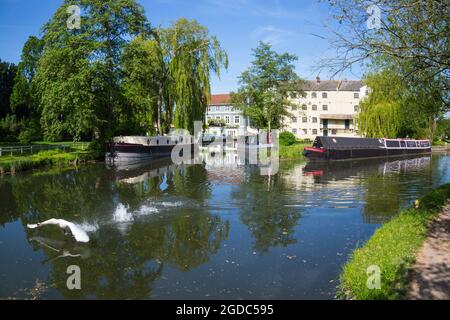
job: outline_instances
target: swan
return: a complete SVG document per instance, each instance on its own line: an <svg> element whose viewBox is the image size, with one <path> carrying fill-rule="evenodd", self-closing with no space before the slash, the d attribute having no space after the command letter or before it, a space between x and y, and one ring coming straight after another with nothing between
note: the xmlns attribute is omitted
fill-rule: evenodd
<svg viewBox="0 0 450 320"><path fill-rule="evenodd" d="M69 232L72 234L76 241L81 242L89 242L89 237L85 231L73 223L62 219L50 219L48 220L40 223L34 224L28 224L27 227L31 229L33 229L46 225L55 225L59 226L63 230L65 234Z"/></svg>

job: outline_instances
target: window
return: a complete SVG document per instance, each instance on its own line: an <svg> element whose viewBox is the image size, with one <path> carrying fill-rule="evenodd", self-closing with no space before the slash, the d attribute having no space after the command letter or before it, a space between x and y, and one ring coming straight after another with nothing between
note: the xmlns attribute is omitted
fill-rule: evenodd
<svg viewBox="0 0 450 320"><path fill-rule="evenodd" d="M302 117L302 121L303 123L307 123L307 117Z"/></svg>
<svg viewBox="0 0 450 320"><path fill-rule="evenodd" d="M312 105L312 110L315 111L317 110L317 105Z"/></svg>
<svg viewBox="0 0 450 320"><path fill-rule="evenodd" d="M327 111L328 110L328 106L327 105L323 105L322 108L322 110Z"/></svg>
<svg viewBox="0 0 450 320"><path fill-rule="evenodd" d="M236 133L235 130L231 130L230 129L229 134L231 137L235 137Z"/></svg>
<svg viewBox="0 0 450 320"><path fill-rule="evenodd" d="M305 105L302 105L302 110L306 111L307 109L307 105L303 104Z"/></svg>
<svg viewBox="0 0 450 320"><path fill-rule="evenodd" d="M210 107L208 107L208 111L211 112L212 110L212 108Z"/></svg>
<svg viewBox="0 0 450 320"><path fill-rule="evenodd" d="M235 124L239 124L240 122L240 116L235 116L234 121Z"/></svg>
<svg viewBox="0 0 450 320"><path fill-rule="evenodd" d="M230 124L230 116L225 116L225 122L226 124Z"/></svg>
<svg viewBox="0 0 450 320"><path fill-rule="evenodd" d="M215 118L218 120L222 119L221 118L221 116L216 116Z"/></svg>
<svg viewBox="0 0 450 320"><path fill-rule="evenodd" d="M297 117L293 117L291 122L294 123L296 123L298 121Z"/></svg>
<svg viewBox="0 0 450 320"><path fill-rule="evenodd" d="M322 93L322 98L326 98L325 99L327 98L327 93L325 92Z"/></svg>
<svg viewBox="0 0 450 320"><path fill-rule="evenodd" d="M406 142L407 146L407 147L411 148L415 148L416 146L416 142L414 141L408 141Z"/></svg>
<svg viewBox="0 0 450 320"><path fill-rule="evenodd" d="M390 148L394 147L398 148L399 146L399 141L388 141L390 140L386 141L386 146L388 147L392 147Z"/></svg>
<svg viewBox="0 0 450 320"><path fill-rule="evenodd" d="M345 128L346 130L350 129L350 121L351 120L347 119L345 121Z"/></svg>
<svg viewBox="0 0 450 320"><path fill-rule="evenodd" d="M400 146L403 148L407 147L406 146L406 142L404 141L400 141Z"/></svg>
<svg viewBox="0 0 450 320"><path fill-rule="evenodd" d="M295 129L292 129L292 133L295 134L297 134L297 129L293 128Z"/></svg>
<svg viewBox="0 0 450 320"><path fill-rule="evenodd" d="M357 105L354 106L354 111L357 112L359 111L359 106Z"/></svg>
<svg viewBox="0 0 450 320"><path fill-rule="evenodd" d="M317 129L312 129L312 131L313 135L317 135L318 132Z"/></svg>
<svg viewBox="0 0 450 320"><path fill-rule="evenodd" d="M337 130L336 129L332 129L331 132L332 135L336 135L337 134Z"/></svg>
<svg viewBox="0 0 450 320"><path fill-rule="evenodd" d="M317 93L315 92L314 91L311 95L312 98L317 98Z"/></svg>
<svg viewBox="0 0 450 320"><path fill-rule="evenodd" d="M302 129L302 133L305 135L307 135L307 129Z"/></svg>
<svg viewBox="0 0 450 320"><path fill-rule="evenodd" d="M313 123L317 123L317 119L318 121L317 117L312 117L312 121Z"/></svg>
<svg viewBox="0 0 450 320"><path fill-rule="evenodd" d="M225 106L224 109L226 111L230 111L230 106Z"/></svg>
<svg viewBox="0 0 450 320"><path fill-rule="evenodd" d="M354 93L354 99L359 99L359 93Z"/></svg>
<svg viewBox="0 0 450 320"><path fill-rule="evenodd" d="M297 97L297 93L296 92L292 92L291 91L290 96L292 99L296 99Z"/></svg>

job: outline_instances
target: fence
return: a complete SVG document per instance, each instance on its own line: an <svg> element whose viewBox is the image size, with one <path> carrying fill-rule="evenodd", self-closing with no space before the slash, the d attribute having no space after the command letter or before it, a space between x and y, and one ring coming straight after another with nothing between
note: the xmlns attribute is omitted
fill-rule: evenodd
<svg viewBox="0 0 450 320"><path fill-rule="evenodd" d="M87 149L89 143L85 142L73 142L75 143L61 144L54 144L19 146L14 146L0 147L0 157L5 156L28 155L48 150L59 149L65 151L81 150L83 151Z"/></svg>

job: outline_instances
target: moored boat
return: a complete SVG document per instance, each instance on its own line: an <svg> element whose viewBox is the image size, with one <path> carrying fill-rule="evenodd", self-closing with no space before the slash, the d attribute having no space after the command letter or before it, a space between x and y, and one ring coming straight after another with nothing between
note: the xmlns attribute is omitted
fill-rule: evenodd
<svg viewBox="0 0 450 320"><path fill-rule="evenodd" d="M359 158L398 156L416 154L431 153L431 145L429 140L399 139L350 138L348 137L331 137L317 136L313 143L312 147L305 147L303 153L309 160L337 160Z"/></svg>
<svg viewBox="0 0 450 320"><path fill-rule="evenodd" d="M143 160L155 158L170 157L173 149L177 146L180 148L181 152L180 156L182 156L183 150L189 150L193 152L195 145L194 137L187 135L171 135L169 136L123 136L115 137L112 142L107 144L107 150L105 156L106 161L111 162L126 162Z"/></svg>

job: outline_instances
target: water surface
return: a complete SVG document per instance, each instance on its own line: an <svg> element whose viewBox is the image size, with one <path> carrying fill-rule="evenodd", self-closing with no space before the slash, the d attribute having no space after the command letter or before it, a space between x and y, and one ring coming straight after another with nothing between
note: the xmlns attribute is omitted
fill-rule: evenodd
<svg viewBox="0 0 450 320"><path fill-rule="evenodd" d="M380 225L414 200L438 185L450 181L450 158L448 154L435 154L416 158L334 162L327 164L309 164L289 161L281 162L279 174L271 177L261 176L258 167L237 164L234 155L213 163L176 166L165 161L112 169L100 164L65 170L38 171L0 178L0 298L87 299L267 299L330 299L334 297L340 271L351 252L366 241ZM61 218L77 223L87 230L92 240L86 244L74 242L56 227L50 226L36 230L27 229L26 225L51 218ZM81 290L68 290L66 269L70 264L81 267Z"/></svg>

